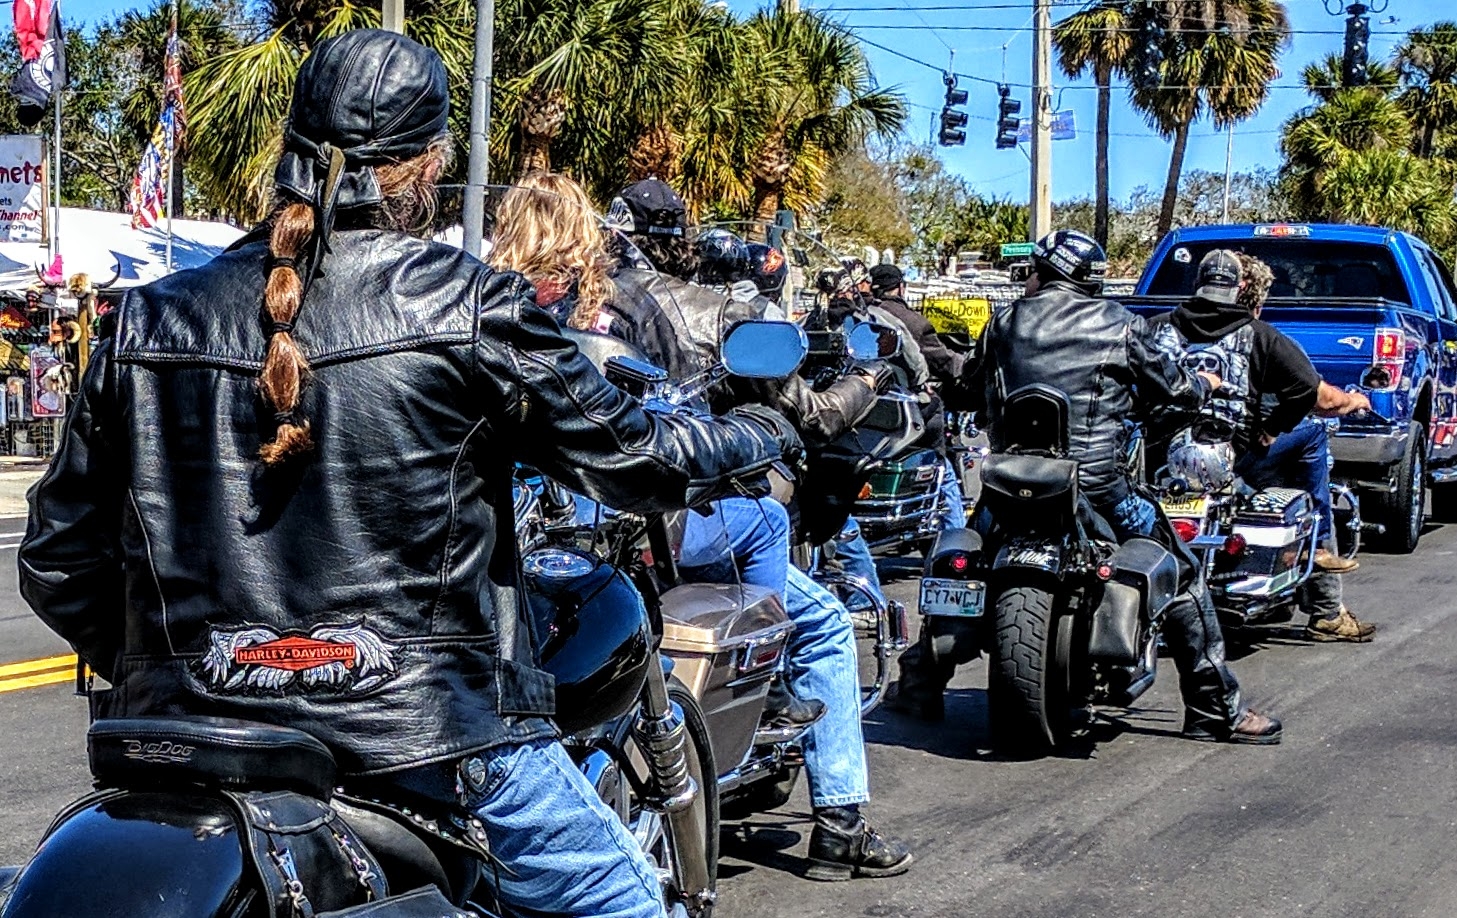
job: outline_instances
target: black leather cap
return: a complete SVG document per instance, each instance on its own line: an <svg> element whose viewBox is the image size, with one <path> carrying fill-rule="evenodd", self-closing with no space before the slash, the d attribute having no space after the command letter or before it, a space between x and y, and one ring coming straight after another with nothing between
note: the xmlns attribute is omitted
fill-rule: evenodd
<svg viewBox="0 0 1457 918"><path fill-rule="evenodd" d="M297 77L284 150L275 177L278 186L323 207L320 191L328 165L327 147L343 152L345 164L335 204L340 210L379 203L379 187L369 166L416 157L447 130L449 99L445 65L436 52L398 33L371 29L348 32L319 44L303 64Z"/></svg>

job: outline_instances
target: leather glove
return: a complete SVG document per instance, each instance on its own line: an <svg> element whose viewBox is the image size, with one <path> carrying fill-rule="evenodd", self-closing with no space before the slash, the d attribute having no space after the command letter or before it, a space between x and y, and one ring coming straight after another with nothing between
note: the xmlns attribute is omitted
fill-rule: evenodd
<svg viewBox="0 0 1457 918"><path fill-rule="evenodd" d="M851 368L852 373L866 377L873 383L877 394L883 394L893 387L896 381L893 369L889 363L883 360L870 360L868 361L856 361Z"/></svg>
<svg viewBox="0 0 1457 918"><path fill-rule="evenodd" d="M804 449L802 441L797 430L782 414L766 406L759 404L743 404L735 407L728 412L729 416L752 424L765 432L779 444L782 458L792 466L798 463Z"/></svg>

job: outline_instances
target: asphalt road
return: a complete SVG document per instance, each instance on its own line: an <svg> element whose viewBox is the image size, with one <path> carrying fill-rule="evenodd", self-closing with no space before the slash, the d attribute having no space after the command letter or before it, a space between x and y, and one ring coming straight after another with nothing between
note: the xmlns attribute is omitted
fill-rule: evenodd
<svg viewBox="0 0 1457 918"><path fill-rule="evenodd" d="M798 916L1088 916L1321 916L1450 918L1457 910L1457 688L1457 527L1432 528L1413 557L1365 555L1361 571L1348 578L1347 605L1382 625L1377 642L1362 646L1308 644L1287 630L1269 632L1233 664L1252 700L1285 720L1286 742L1275 748L1225 747L1182 741L1173 667L1135 711L1108 710L1091 746L1072 756L1031 762L999 761L985 752L984 664L965 667L950 693L947 722L932 727L879 711L867 725L875 800L869 812L877 825L914 843L918 862L904 878L820 885L800 878L808 832L808 806L801 789L786 807L735 828L724 837L720 916ZM24 859L59 806L88 788L84 762L85 705L61 684L0 693L0 864ZM25 610L14 591L14 538L0 534L0 665L65 650ZM912 583L902 580L891 591L910 599ZM0 533L19 527L0 520Z"/></svg>

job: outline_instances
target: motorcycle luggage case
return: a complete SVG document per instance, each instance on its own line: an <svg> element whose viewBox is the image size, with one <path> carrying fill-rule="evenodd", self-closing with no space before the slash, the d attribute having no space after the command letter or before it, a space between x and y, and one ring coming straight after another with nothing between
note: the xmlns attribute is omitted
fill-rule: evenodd
<svg viewBox="0 0 1457 918"><path fill-rule="evenodd" d="M722 774L739 766L749 753L772 675L778 668L793 626L778 595L770 589L751 585L689 584L674 588L661 596L664 625L662 651L674 661L673 673L698 700L704 712L712 741L714 758Z"/></svg>
<svg viewBox="0 0 1457 918"><path fill-rule="evenodd" d="M1312 530L1316 521L1313 499L1304 490L1272 488L1257 493L1242 503L1233 520L1232 533L1245 539L1246 549L1230 571L1222 564L1216 567L1215 579L1226 584L1226 589L1230 594L1260 597L1280 593L1297 585L1309 564L1307 547L1313 550Z"/></svg>
<svg viewBox="0 0 1457 918"><path fill-rule="evenodd" d="M982 491L980 500L1001 526L1012 524L1017 530L1036 531L1067 531L1074 517L1078 503L1077 461L1026 455L994 454L984 458L981 467Z"/></svg>
<svg viewBox="0 0 1457 918"><path fill-rule="evenodd" d="M1178 567L1175 557L1155 540L1143 538L1132 538L1119 547L1109 560L1113 573L1093 617L1089 641L1089 657L1101 663L1131 666L1138 662L1143 652L1141 637L1144 618L1142 611L1146 606L1149 620L1158 620L1178 593Z"/></svg>

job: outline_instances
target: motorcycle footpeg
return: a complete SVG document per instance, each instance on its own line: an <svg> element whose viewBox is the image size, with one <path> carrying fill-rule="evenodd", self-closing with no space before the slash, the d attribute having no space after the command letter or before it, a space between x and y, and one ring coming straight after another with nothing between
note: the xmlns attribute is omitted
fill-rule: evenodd
<svg viewBox="0 0 1457 918"><path fill-rule="evenodd" d="M812 722L783 727L761 727L756 731L753 742L755 746L764 745L778 745L790 743L799 739L824 716L823 710Z"/></svg>

